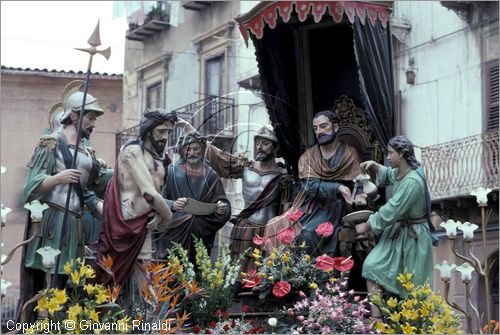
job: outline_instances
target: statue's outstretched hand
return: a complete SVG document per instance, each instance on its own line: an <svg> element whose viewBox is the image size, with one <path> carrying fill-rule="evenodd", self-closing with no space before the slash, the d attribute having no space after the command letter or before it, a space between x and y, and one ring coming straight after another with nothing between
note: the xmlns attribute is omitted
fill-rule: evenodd
<svg viewBox="0 0 500 335"><path fill-rule="evenodd" d="M348 204L352 204L353 200L352 199L351 192L349 188L346 186L342 185L338 188L338 192L344 199Z"/></svg>

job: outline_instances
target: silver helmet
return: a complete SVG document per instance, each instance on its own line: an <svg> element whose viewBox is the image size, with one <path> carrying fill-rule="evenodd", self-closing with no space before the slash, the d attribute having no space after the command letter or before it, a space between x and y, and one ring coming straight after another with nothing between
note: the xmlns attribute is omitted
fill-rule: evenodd
<svg viewBox="0 0 500 335"><path fill-rule="evenodd" d="M76 80L69 83L66 87L63 94L63 101L62 101L64 112L60 118L60 122L64 124L66 119L74 112L79 113L82 105L84 92L83 91L85 82L82 80ZM104 114L104 111L98 103L96 98L91 95L87 93L86 97L84 113L85 114L91 111L96 112L97 116Z"/></svg>
<svg viewBox="0 0 500 335"><path fill-rule="evenodd" d="M258 131L254 137L254 139L259 138L264 138L276 143L278 143L278 139L274 131L268 126L264 126Z"/></svg>

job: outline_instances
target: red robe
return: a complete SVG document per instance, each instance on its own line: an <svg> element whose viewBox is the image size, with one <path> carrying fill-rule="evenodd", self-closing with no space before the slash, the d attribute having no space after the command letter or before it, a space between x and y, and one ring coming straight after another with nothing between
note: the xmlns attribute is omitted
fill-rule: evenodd
<svg viewBox="0 0 500 335"><path fill-rule="evenodd" d="M125 220L122 215L118 176L119 176L118 163L116 163L115 172L111 180L108 185L104 202L104 215L97 247L97 267L96 282L111 286L114 284L123 286L128 278L142 248L147 234L147 224L149 212ZM109 256L113 259L112 274L105 270L104 265L104 258ZM113 274L115 279L113 282Z"/></svg>

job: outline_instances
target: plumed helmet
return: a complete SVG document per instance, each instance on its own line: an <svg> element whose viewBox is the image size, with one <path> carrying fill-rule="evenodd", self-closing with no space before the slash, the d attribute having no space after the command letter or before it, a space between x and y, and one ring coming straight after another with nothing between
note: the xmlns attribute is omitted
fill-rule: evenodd
<svg viewBox="0 0 500 335"><path fill-rule="evenodd" d="M63 126L61 123L61 118L64 112L63 108L63 104L62 102L58 102L51 107L49 111L49 122L50 134L57 135L61 132Z"/></svg>
<svg viewBox="0 0 500 335"><path fill-rule="evenodd" d="M278 139L274 131L268 127L266 126L265 126L261 128L254 137L254 139L260 137L260 138L264 138L276 143L278 143Z"/></svg>
<svg viewBox="0 0 500 335"><path fill-rule="evenodd" d="M61 123L65 124L72 112L79 112L83 101L84 92L83 91L85 82L82 80L76 80L69 83L66 87L63 94L63 101L62 101L64 112L60 120ZM87 93L86 97L84 113L85 114L91 111L96 112L97 116L104 114L104 111L98 103L96 98L91 95Z"/></svg>

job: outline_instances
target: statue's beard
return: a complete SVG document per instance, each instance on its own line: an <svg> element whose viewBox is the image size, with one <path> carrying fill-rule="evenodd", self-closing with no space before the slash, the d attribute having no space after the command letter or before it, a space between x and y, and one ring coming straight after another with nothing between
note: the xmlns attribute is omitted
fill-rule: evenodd
<svg viewBox="0 0 500 335"><path fill-rule="evenodd" d="M185 160L191 165L197 165L202 161L203 157L201 156L190 156Z"/></svg>
<svg viewBox="0 0 500 335"><path fill-rule="evenodd" d="M256 161L261 161L263 162L271 160L274 156L273 154L269 154L262 151L258 151L255 158Z"/></svg>
<svg viewBox="0 0 500 335"><path fill-rule="evenodd" d="M154 140L151 142L153 147L156 151L158 155L162 155L164 151L166 144L166 140L162 140L156 141Z"/></svg>
<svg viewBox="0 0 500 335"><path fill-rule="evenodd" d="M336 136L336 132L334 131L330 134L320 134L318 137L318 143L320 146L327 145L331 143L335 140Z"/></svg>
<svg viewBox="0 0 500 335"><path fill-rule="evenodd" d="M90 128L84 129L82 128L81 132L81 136L86 139L89 140L90 138L90 136L93 130L93 127L88 127Z"/></svg>

